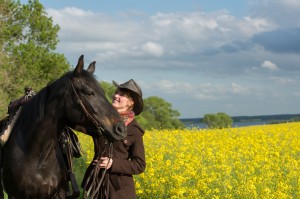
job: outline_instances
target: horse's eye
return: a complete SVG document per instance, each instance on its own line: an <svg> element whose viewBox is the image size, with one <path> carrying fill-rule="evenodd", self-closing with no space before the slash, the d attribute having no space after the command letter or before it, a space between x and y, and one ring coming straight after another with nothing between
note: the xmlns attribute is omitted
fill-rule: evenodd
<svg viewBox="0 0 300 199"><path fill-rule="evenodd" d="M94 92L92 91L86 91L86 94L90 96L94 96Z"/></svg>

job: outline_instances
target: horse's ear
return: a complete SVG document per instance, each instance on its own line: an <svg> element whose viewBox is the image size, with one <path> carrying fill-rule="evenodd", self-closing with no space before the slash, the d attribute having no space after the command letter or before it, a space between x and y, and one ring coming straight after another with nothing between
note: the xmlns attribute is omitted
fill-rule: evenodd
<svg viewBox="0 0 300 199"><path fill-rule="evenodd" d="M73 73L74 73L74 76L78 76L81 72L83 70L84 64L84 60L83 62L84 55L81 55L79 58L77 65Z"/></svg>
<svg viewBox="0 0 300 199"><path fill-rule="evenodd" d="M89 66L87 70L89 72L92 74L95 72L95 67L96 61L93 61Z"/></svg>

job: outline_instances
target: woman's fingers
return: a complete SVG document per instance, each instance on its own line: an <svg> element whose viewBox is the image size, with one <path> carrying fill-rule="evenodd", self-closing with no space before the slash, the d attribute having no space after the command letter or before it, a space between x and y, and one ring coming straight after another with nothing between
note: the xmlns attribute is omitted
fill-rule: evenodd
<svg viewBox="0 0 300 199"><path fill-rule="evenodd" d="M101 157L99 161L99 159L97 159L93 161L93 164L95 165L99 164L97 165L102 168L106 168L109 169L111 167L113 160L108 158L109 157Z"/></svg>

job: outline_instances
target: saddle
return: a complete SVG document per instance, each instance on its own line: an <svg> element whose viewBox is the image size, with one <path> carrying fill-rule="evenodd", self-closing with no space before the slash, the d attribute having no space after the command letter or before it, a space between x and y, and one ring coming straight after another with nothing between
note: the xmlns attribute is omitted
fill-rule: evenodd
<svg viewBox="0 0 300 199"><path fill-rule="evenodd" d="M12 130L14 126L17 119L22 111L22 107L21 107L13 113L7 116L3 119L0 122L0 143L3 148L4 146L8 140L10 136Z"/></svg>
<svg viewBox="0 0 300 199"><path fill-rule="evenodd" d="M77 136L71 128L67 126L65 126L59 139L60 145L63 153L65 154L70 153L73 157L78 158L79 158L82 156L81 149L81 145Z"/></svg>
<svg viewBox="0 0 300 199"><path fill-rule="evenodd" d="M22 106L27 102L36 94L32 89L33 88L26 87L25 90L25 95L15 100L12 100L9 105L8 108L8 112L7 110L8 115L0 121L0 142L2 147L4 147L5 144L8 140L10 136L12 130L19 116L22 111Z"/></svg>

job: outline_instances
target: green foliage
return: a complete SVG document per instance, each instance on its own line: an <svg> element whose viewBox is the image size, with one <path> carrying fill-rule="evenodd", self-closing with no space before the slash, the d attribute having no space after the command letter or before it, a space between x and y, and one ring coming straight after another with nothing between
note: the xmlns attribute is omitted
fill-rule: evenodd
<svg viewBox="0 0 300 199"><path fill-rule="evenodd" d="M54 52L59 41L58 38L59 25L53 25L52 18L48 17L43 6L39 2L38 0L29 0L27 4L22 5L18 2L11 0L1 0L0 11L0 46L1 50L0 59L0 78L6 81L1 81L0 86L0 95L3 101L0 101L0 115L2 116L8 104L9 100L17 98L24 94L24 87L29 86L37 91L46 86L48 82L61 76L61 75L69 70L70 65L64 56L65 55Z"/></svg>
<svg viewBox="0 0 300 199"><path fill-rule="evenodd" d="M175 129L184 128L184 124L177 118L181 115L178 111L172 109L172 108L171 104L167 102L163 99L158 97L151 97L144 99L144 108L142 113L138 116L136 118L140 125L145 129ZM112 101L112 97L116 89L116 87L112 84L107 82L101 81L101 85L105 92L107 98L110 102Z"/></svg>
<svg viewBox="0 0 300 199"><path fill-rule="evenodd" d="M5 116L7 112L7 106L10 99L10 95L9 94L11 90L11 89L15 88L12 86L14 85L11 79L7 78L8 76L7 70L5 70L5 66L9 64L10 61L8 57L4 52L0 52L0 80L1 78L0 85L0 118L6 117Z"/></svg>
<svg viewBox="0 0 300 199"><path fill-rule="evenodd" d="M41 82L41 85L44 86L51 80L60 76L69 69L70 65L69 64L63 55L53 52L55 49L58 42L58 35L59 27L56 25L52 25L52 19L47 17L43 7L37 0L33 1L29 1L29 4L22 7L22 11L24 16L21 20L22 23L23 41L21 44L17 43L17 45L12 45L12 50L16 56L17 60L17 63L21 63L25 65L26 71L28 78L35 82Z"/></svg>
<svg viewBox="0 0 300 199"><path fill-rule="evenodd" d="M300 120L300 116L297 116L292 118L291 117L290 121L295 122L299 122Z"/></svg>
<svg viewBox="0 0 300 199"><path fill-rule="evenodd" d="M103 89L104 89L106 97L111 103L112 101L112 97L115 92L116 88L112 83L104 82L106 81L101 81L100 84Z"/></svg>
<svg viewBox="0 0 300 199"><path fill-rule="evenodd" d="M53 25L52 19L48 17L43 6L39 2L38 0L31 0L26 4L22 5L16 2L6 0L7 6L10 11L5 16L5 20L1 18L3 26L1 26L1 41L3 42L2 51L6 52L9 55L12 62L5 67L8 73L8 78L13 78L16 86L10 94L18 93L18 96L25 86L34 86L37 91L51 80L60 76L70 68L70 65L67 61L64 55L53 52L55 49L58 42L58 33L59 29L58 25Z"/></svg>
<svg viewBox="0 0 300 199"><path fill-rule="evenodd" d="M233 122L232 118L225 113L221 112L220 112L216 114L205 114L203 118L203 122L209 127L207 128L219 128L219 129L231 127Z"/></svg>
<svg viewBox="0 0 300 199"><path fill-rule="evenodd" d="M152 96L145 99L144 100L144 109L140 116L138 116L138 120L142 126L146 129L177 129L184 128L184 124L177 118L181 115L180 114L177 110L172 109L172 105L168 102L163 99L156 96Z"/></svg>

